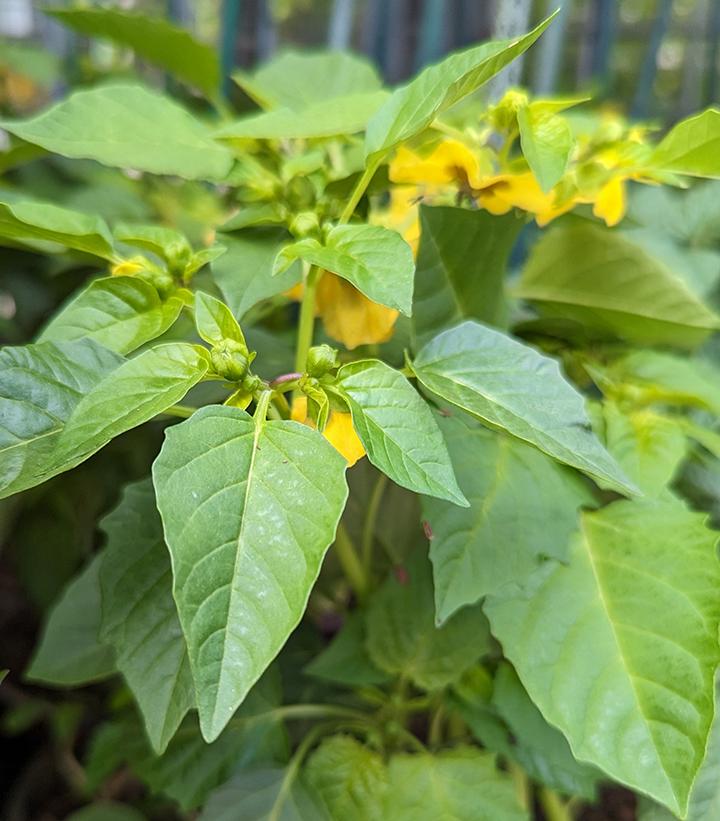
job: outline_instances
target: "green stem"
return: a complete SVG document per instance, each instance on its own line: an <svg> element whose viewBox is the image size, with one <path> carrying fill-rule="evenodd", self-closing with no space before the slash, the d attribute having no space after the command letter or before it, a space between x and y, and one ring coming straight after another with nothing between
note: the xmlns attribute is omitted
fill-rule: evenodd
<svg viewBox="0 0 720 821"><path fill-rule="evenodd" d="M268 816L268 821L278 821L282 817L284 804L287 799L304 758L320 736L330 728L326 725L318 725L309 732L300 744L287 765L280 789Z"/></svg>
<svg viewBox="0 0 720 821"><path fill-rule="evenodd" d="M383 494L387 485L388 480L386 475L381 473L374 487L368 506L363 529L361 549L363 571L366 578L369 578L372 562L375 528L378 513Z"/></svg>
<svg viewBox="0 0 720 821"><path fill-rule="evenodd" d="M198 408L177 404L168 408L163 411L164 414L185 419L190 417Z"/></svg>
<svg viewBox="0 0 720 821"><path fill-rule="evenodd" d="M538 798L547 821L573 821L573 815L567 804L563 800L555 791L547 787L541 787L538 793Z"/></svg>
<svg viewBox="0 0 720 821"><path fill-rule="evenodd" d="M442 742L442 738L443 724L445 716L444 706L441 701L437 706L433 712L428 733L428 745L432 748L438 748Z"/></svg>
<svg viewBox="0 0 720 821"><path fill-rule="evenodd" d="M525 771L513 761L508 761L507 766L515 786L517 796L521 806L527 809L530 805L530 785Z"/></svg>
<svg viewBox="0 0 720 821"><path fill-rule="evenodd" d="M301 305L296 348L295 371L301 373L305 373L308 352L313 340L315 315L315 297L317 282L321 271L312 265L306 277L304 291Z"/></svg>
<svg viewBox="0 0 720 821"><path fill-rule="evenodd" d="M358 599L362 602L367 591L366 578L356 550L344 525L340 523L337 529L335 543L335 551L345 576Z"/></svg>
<svg viewBox="0 0 720 821"><path fill-rule="evenodd" d="M270 390L263 390L257 402L253 418L255 419L256 425L262 425L266 419L271 398L274 393Z"/></svg>
<svg viewBox="0 0 720 821"><path fill-rule="evenodd" d="M384 157L381 154L371 160L356 184L351 194L339 219L339 223L342 224L349 222L356 208Z"/></svg>

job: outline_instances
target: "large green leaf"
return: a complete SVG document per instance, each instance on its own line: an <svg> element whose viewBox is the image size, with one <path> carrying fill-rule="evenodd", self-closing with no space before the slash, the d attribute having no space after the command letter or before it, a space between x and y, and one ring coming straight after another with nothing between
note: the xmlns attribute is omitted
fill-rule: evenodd
<svg viewBox="0 0 720 821"><path fill-rule="evenodd" d="M378 90L343 97L326 99L314 103L303 109L281 108L249 116L222 127L214 136L224 139L275 139L318 138L352 134L364 130L370 118L384 102L388 95L385 91Z"/></svg>
<svg viewBox="0 0 720 821"><path fill-rule="evenodd" d="M576 322L589 334L601 337L619 338L642 344L694 347L720 326L720 320L660 258L652 256L643 248L618 234L591 224L578 223L560 226L547 233L535 247L524 270L516 294L533 302L543 314Z"/></svg>
<svg viewBox="0 0 720 821"><path fill-rule="evenodd" d="M106 8L51 8L44 11L70 28L82 34L110 40L133 49L137 55L166 69L175 77L199 89L211 98L218 96L220 83L220 66L214 49L198 41L186 31L173 25L165 20L131 13L125 10Z"/></svg>
<svg viewBox="0 0 720 821"><path fill-rule="evenodd" d="M551 21L551 16L527 34L512 41L489 42L451 55L440 62L427 68L406 85L396 90L390 98L375 115L368 125L365 142L366 157L383 154L428 127L438 115L480 87L514 59L526 51L542 33Z"/></svg>
<svg viewBox="0 0 720 821"><path fill-rule="evenodd" d="M40 641L26 674L27 679L53 685L77 686L108 677L115 672L114 651L106 644L101 642L98 636L101 616L101 596L98 576L101 558L99 553L67 587L48 615Z"/></svg>
<svg viewBox="0 0 720 821"><path fill-rule="evenodd" d="M222 240L227 249L224 255L212 263L212 274L225 299L235 315L240 318L251 308L259 302L287 291L300 281L302 275L300 263L293 264L282 275L272 276L273 266L278 253L287 245L290 236L284 229L247 229L237 233L223 235Z"/></svg>
<svg viewBox="0 0 720 821"><path fill-rule="evenodd" d="M564 174L574 142L570 125L566 119L555 115L554 111L539 103L531 104L520 108L517 113L517 118L523 155L543 191L548 192L557 184Z"/></svg>
<svg viewBox="0 0 720 821"><path fill-rule="evenodd" d="M125 677L139 705L152 746L159 755L164 751L186 713L196 704L186 647L172 594L172 572L151 481L147 479L128 486L118 507L101 521L101 527L107 538L100 571L102 599L102 618L100 634L104 642L115 649L117 668Z"/></svg>
<svg viewBox="0 0 720 821"><path fill-rule="evenodd" d="M511 778L496 769L494 755L472 748L462 746L433 755L427 753L412 755L406 754L396 755L391 758L388 766L389 786L386 797L384 818L394 821L477 821L528 821L528 813L521 805Z"/></svg>
<svg viewBox="0 0 720 821"><path fill-rule="evenodd" d="M77 91L51 108L29 119L21 121L0 121L0 127L29 142L66 157L92 159L109 166L128 167L157 174L175 175L188 179L202 179L215 180L224 178L232 166L233 156L227 149L212 139L208 128L167 96L137 85L102 85L92 89Z"/></svg>
<svg viewBox="0 0 720 821"><path fill-rule="evenodd" d="M174 323L183 308L184 302L178 295L163 299L152 285L137 277L116 276L98 279L92 282L63 308L45 327L39 341L69 341L86 338L92 339L107 348L121 354L130 353L145 343L160 336Z"/></svg>
<svg viewBox="0 0 720 821"><path fill-rule="evenodd" d="M364 360L345 365L338 372L337 385L349 404L354 427L366 450L369 460L398 484L418 493L431 495L466 507L467 502L457 485L451 461L432 412L426 403L402 374L379 360Z"/></svg>
<svg viewBox="0 0 720 821"><path fill-rule="evenodd" d="M592 497L580 478L536 449L516 439L489 431L466 415L457 415L439 420L462 489L471 505L465 509L431 498L423 498L423 515L431 530L430 556L434 572L435 606L438 620L444 621L462 606L475 603L483 596L523 585L547 555L565 561L568 553L568 539L577 526L579 506L592 504Z"/></svg>
<svg viewBox="0 0 720 821"><path fill-rule="evenodd" d="M351 737L339 735L326 739L307 761L304 773L305 780L326 806L330 818L348 821L382 821L386 817L383 812L383 804L387 787L387 775L385 765L380 754L366 747Z"/></svg>
<svg viewBox="0 0 720 821"><path fill-rule="evenodd" d="M412 308L413 280L415 267L411 248L398 232L378 226L366 225L338 225L331 229L323 244L312 238L304 239L283 248L278 256L275 267L275 273L284 272L293 261L300 259L336 274L347 280L372 300L410 315Z"/></svg>
<svg viewBox="0 0 720 821"><path fill-rule="evenodd" d="M488 633L486 621L479 607L465 608L440 627L436 627L433 615L433 589L430 565L422 550L418 549L411 555L407 568L407 579L400 580L392 573L370 602L367 614L367 647L372 661L382 670L408 679L422 689L431 691L442 688L456 680L488 650Z"/></svg>
<svg viewBox="0 0 720 821"><path fill-rule="evenodd" d="M703 112L692 116L676 124L663 139L652 154L651 161L664 171L703 177L720 178L720 110L712 107Z"/></svg>
<svg viewBox="0 0 720 821"><path fill-rule="evenodd" d="M432 207L420 206L421 234L413 300L413 331L416 344L421 345L440 332L465 319L476 319L495 325L502 324L505 312L504 281L510 252L523 223L513 212L502 216L492 215L485 211L443 206Z"/></svg>
<svg viewBox="0 0 720 821"><path fill-rule="evenodd" d="M338 51L307 53L287 51L264 65L252 74L237 72L232 77L244 91L264 108L285 107L300 111L311 105L335 98L380 90L382 84L377 72L370 62L356 55Z"/></svg>
<svg viewBox="0 0 720 821"><path fill-rule="evenodd" d="M714 710L714 676L720 657L717 638L720 603L717 595L720 571L715 551L716 535L704 527L704 516L688 511L680 502L670 499L664 501L617 502L597 513L584 514L581 530L573 542L569 566L550 562L531 591L487 599L486 609L492 628L532 698L548 720L564 732L576 756L598 766L614 778L657 799L678 814L685 814L690 788L703 759Z"/></svg>
<svg viewBox="0 0 720 821"><path fill-rule="evenodd" d="M100 217L68 209L49 203L29 201L0 202L0 236L12 239L50 241L74 250L80 251L106 259L113 259L112 238L108 227Z"/></svg>
<svg viewBox="0 0 720 821"><path fill-rule="evenodd" d="M153 469L158 502L173 563L174 593L188 646L203 734L210 741L218 736L251 687L277 653L301 617L327 547L332 540L348 491L344 480L345 460L319 433L297 423L284 421L258 422L239 409L213 406L201 409L187 421L167 431L167 439Z"/></svg>
<svg viewBox="0 0 720 821"><path fill-rule="evenodd" d="M493 427L500 428L536 446L549 455L590 475L599 483L625 493L637 490L591 432L582 397L562 375L557 362L504 334L474 322L468 321L453 329L443 332L422 349L413 363L413 369L421 383L433 393L465 410Z"/></svg>

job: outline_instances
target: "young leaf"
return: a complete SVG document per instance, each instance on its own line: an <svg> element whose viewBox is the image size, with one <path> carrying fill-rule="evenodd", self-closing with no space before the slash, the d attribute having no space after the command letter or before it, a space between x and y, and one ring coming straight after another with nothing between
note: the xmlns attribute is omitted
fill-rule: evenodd
<svg viewBox="0 0 720 821"><path fill-rule="evenodd" d="M48 615L41 638L30 665L25 675L30 680L52 685L77 686L106 678L115 672L114 650L98 638L101 615L101 597L98 577L101 557L98 553L67 587Z"/></svg>
<svg viewBox="0 0 720 821"><path fill-rule="evenodd" d="M304 773L304 779L327 808L329 817L351 821L383 821L383 808L387 787L387 776L385 764L380 755L349 736L337 735L326 739L314 752L307 762Z"/></svg>
<svg viewBox="0 0 720 821"><path fill-rule="evenodd" d="M366 225L338 225L331 229L323 245L316 239L306 238L283 248L278 255L275 265L274 274L284 272L294 260L300 259L334 273L347 280L370 299L410 315L412 307L413 279L415 267L411 248L397 232L382 227Z"/></svg>
<svg viewBox="0 0 720 821"><path fill-rule="evenodd" d="M440 62L425 69L408 84L396 90L368 124L365 141L366 158L384 154L400 143L412 137L429 126L438 115L476 90L532 45L547 27L555 15L552 15L526 35L512 41L489 42L451 55Z"/></svg>
<svg viewBox="0 0 720 821"><path fill-rule="evenodd" d="M203 734L209 741L217 737L256 680L278 652L301 618L327 546L331 543L346 498L345 461L318 432L294 422L254 420L244 412L230 407L205 407L183 423L167 430L166 441L152 469L158 502L173 563L174 593L190 656Z"/></svg>
<svg viewBox="0 0 720 821"><path fill-rule="evenodd" d="M345 365L338 372L337 385L348 404L352 414L353 424L372 464L385 473L395 482L415 492L438 497L462 506L467 506L467 501L457 485L451 461L432 412L426 403L402 374L379 360L364 360Z"/></svg>
<svg viewBox="0 0 720 821"><path fill-rule="evenodd" d="M219 139L241 139L246 138L270 140L331 137L339 135L349 135L364 130L368 121L388 97L388 92L378 90L344 97L326 99L314 103L303 109L282 108L248 116L224 126L214 134Z"/></svg>
<svg viewBox="0 0 720 821"><path fill-rule="evenodd" d="M433 615L433 591L430 565L422 550L416 550L411 556L407 568L408 580L402 583L393 575L389 576L382 588L371 599L367 614L367 647L372 661L382 670L408 679L421 689L432 691L441 689L456 680L489 649L487 624L479 607L465 608L439 628L435 626Z"/></svg>
<svg viewBox="0 0 720 821"><path fill-rule="evenodd" d="M117 668L125 677L143 715L148 736L155 752L162 755L186 713L195 706L195 696L186 647L172 594L172 572L151 480L147 479L127 487L117 508L102 520L100 526L108 538L100 569L102 604L101 639L115 650Z"/></svg>
<svg viewBox="0 0 720 821"><path fill-rule="evenodd" d="M422 349L413 363L413 369L421 383L430 391L475 416L490 426L503 429L515 436L534 445L549 455L590 475L600 484L627 494L638 491L589 429L583 398L562 376L557 362L499 332L474 322L468 321L453 329L443 332Z"/></svg>
<svg viewBox="0 0 720 821"><path fill-rule="evenodd" d="M113 232L115 239L122 243L147 250L168 262L179 256L183 256L189 259L192 254L192 249L186 237L180 232L167 226L120 223L114 227Z"/></svg>
<svg viewBox="0 0 720 821"><path fill-rule="evenodd" d="M383 817L395 821L436 821L447 818L456 821L528 821L528 812L521 805L511 778L496 768L494 756L475 748L461 746L432 755L428 753L394 755L390 760L388 768L389 782Z"/></svg>
<svg viewBox="0 0 720 821"><path fill-rule="evenodd" d="M47 110L25 121L0 121L0 127L25 140L65 157L92 159L109 166L128 167L157 174L177 175L186 179L217 180L224 178L232 166L233 156L227 149L213 140L208 129L199 121L168 97L137 85L102 85L91 89L78 91Z"/></svg>
<svg viewBox="0 0 720 821"><path fill-rule="evenodd" d="M12 239L50 241L66 247L108 260L113 258L112 238L108 227L100 217L72 210L48 203L29 201L0 202L0 236Z"/></svg>
<svg viewBox="0 0 720 821"><path fill-rule="evenodd" d="M519 297L532 301L544 315L572 320L580 325L586 333L601 337L619 338L642 344L695 347L720 325L720 320L663 261L622 236L591 224L570 224L552 229L533 249L516 292Z"/></svg>
<svg viewBox="0 0 720 821"><path fill-rule="evenodd" d="M567 559L569 537L577 528L579 507L592 504L592 497L579 476L559 465L537 449L511 437L489 431L466 415L438 419L455 467L460 485L470 502L470 507L465 509L430 498L423 498L423 516L431 528L430 556L433 566L436 615L442 623L461 607L478 602L483 596L522 586L539 567L542 559L549 556L562 561Z"/></svg>
<svg viewBox="0 0 720 821"><path fill-rule="evenodd" d="M220 93L220 67L215 49L198 41L187 32L162 19L130 13L125 10L106 8L51 8L44 10L64 25L84 35L110 40L132 49L139 56L166 69L175 77L202 91L211 99Z"/></svg>
<svg viewBox="0 0 720 821"><path fill-rule="evenodd" d="M137 277L123 276L113 276L94 280L59 312L42 331L39 341L70 341L86 338L92 339L107 348L121 354L127 354L149 341L161 336L177 319L185 303L178 295L163 300L152 285Z"/></svg>
<svg viewBox="0 0 720 821"><path fill-rule="evenodd" d="M420 206L421 235L417 261L412 319L416 345L421 346L438 333L465 319L476 319L494 325L502 325L505 313L504 281L510 252L523 223L514 213L497 216L484 211L442 206L431 207Z"/></svg>
<svg viewBox="0 0 720 821"><path fill-rule="evenodd" d="M653 152L651 162L664 171L701 177L720 178L720 110L713 107L677 123L663 139Z"/></svg>
<svg viewBox="0 0 720 821"><path fill-rule="evenodd" d="M239 324L228 307L220 300L199 290L195 296L195 320L199 336L210 345L217 345L228 339L245 344L245 340Z"/></svg>
<svg viewBox="0 0 720 821"><path fill-rule="evenodd" d="M569 123L565 118L557 116L540 103L532 104L519 108L517 115L522 151L542 190L547 193L559 182L565 171L574 142Z"/></svg>
<svg viewBox="0 0 720 821"><path fill-rule="evenodd" d="M674 499L662 501L617 502L596 513L584 514L568 566L549 562L532 591L488 599L486 608L493 630L532 698L549 722L563 730L577 758L596 764L612 777L655 798L676 813L684 815L691 785L702 761L714 712L714 675L720 656L717 640L720 606L716 592L720 579L720 567L715 553L716 535L704 527L704 516L691 512Z"/></svg>

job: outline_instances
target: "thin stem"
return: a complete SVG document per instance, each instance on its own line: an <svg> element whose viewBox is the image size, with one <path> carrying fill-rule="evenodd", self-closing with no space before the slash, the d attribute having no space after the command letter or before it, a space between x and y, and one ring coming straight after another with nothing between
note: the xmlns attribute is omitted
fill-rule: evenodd
<svg viewBox="0 0 720 821"><path fill-rule="evenodd" d="M356 184L351 194L339 219L339 223L342 224L349 222L356 208L383 159L382 154L374 158L366 167L363 173Z"/></svg>
<svg viewBox="0 0 720 821"><path fill-rule="evenodd" d="M306 278L300 312L297 340L295 364L295 371L299 373L305 373L308 352L313 340L315 315L315 296L317 283L320 273L317 267L311 265Z"/></svg>
<svg viewBox="0 0 720 821"><path fill-rule="evenodd" d="M573 814L569 807L555 791L547 787L541 787L538 793L538 798L547 821L573 821Z"/></svg>
<svg viewBox="0 0 720 821"><path fill-rule="evenodd" d="M274 388L285 383L297 380L303 377L303 373L299 372L291 372L289 373L283 374L276 377L269 383L269 387Z"/></svg>
<svg viewBox="0 0 720 821"><path fill-rule="evenodd" d="M517 796L521 806L527 809L530 805L530 785L525 771L513 761L508 761L507 766L515 786Z"/></svg>
<svg viewBox="0 0 720 821"><path fill-rule="evenodd" d="M337 529L335 544L335 551L345 576L358 599L362 601L367 591L366 578L356 550L344 525L340 523Z"/></svg>
<svg viewBox="0 0 720 821"><path fill-rule="evenodd" d="M284 394L275 392L273 396L273 403L279 411L281 417L288 420L291 416L291 409Z"/></svg>
<svg viewBox="0 0 720 821"><path fill-rule="evenodd" d="M270 390L263 390L256 404L256 408L254 414L254 418L256 422L256 425L261 424L264 422L267 416L270 402L273 392Z"/></svg>
<svg viewBox="0 0 720 821"><path fill-rule="evenodd" d="M300 744L287 765L281 785L268 817L268 821L279 821L282 815L282 811L300 767L307 753L321 735L329 729L329 725L318 725L309 732Z"/></svg>
<svg viewBox="0 0 720 821"><path fill-rule="evenodd" d="M167 408L163 412L164 414L185 419L190 417L198 408L177 404Z"/></svg>
<svg viewBox="0 0 720 821"><path fill-rule="evenodd" d="M388 480L386 475L381 473L374 487L368 506L363 529L361 548L363 571L366 578L369 578L372 563L373 547L374 543L375 527L380 505Z"/></svg>
<svg viewBox="0 0 720 821"><path fill-rule="evenodd" d="M442 742L443 723L445 716L445 712L443 704L439 703L433 712L428 733L428 745L432 748L437 748Z"/></svg>

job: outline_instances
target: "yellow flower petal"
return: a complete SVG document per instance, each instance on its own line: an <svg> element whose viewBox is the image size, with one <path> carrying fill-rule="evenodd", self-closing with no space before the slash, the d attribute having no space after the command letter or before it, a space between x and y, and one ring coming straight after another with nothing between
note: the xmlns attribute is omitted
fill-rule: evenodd
<svg viewBox="0 0 720 821"><path fill-rule="evenodd" d="M333 274L326 272L319 281L316 293L317 307L329 336L351 349L363 344L373 344L387 341L392 335L398 314L396 310L378 304L370 300L348 282Z"/></svg>
<svg viewBox="0 0 720 821"><path fill-rule="evenodd" d="M625 214L626 208L625 186L624 179L620 176L616 176L603 185L597 195L593 209L594 215L604 220L609 227L619 224Z"/></svg>
<svg viewBox="0 0 720 821"><path fill-rule="evenodd" d="M111 267L111 276L131 276L143 270L144 266L137 262L126 260Z"/></svg>
<svg viewBox="0 0 720 821"><path fill-rule="evenodd" d="M353 427L351 414L337 411L331 411L323 435L347 461L349 467L353 466L357 461L365 455L365 450ZM307 416L307 399L304 395L295 399L292 404L291 415L292 419L314 428L314 424Z"/></svg>
<svg viewBox="0 0 720 821"><path fill-rule="evenodd" d="M504 174L486 178L481 189L476 195L480 205L493 214L505 214L514 206L535 215L539 225L545 225L553 219L571 209L573 204L572 200L558 204L556 191L544 192L531 171L518 174Z"/></svg>
<svg viewBox="0 0 720 821"><path fill-rule="evenodd" d="M445 185L454 183L477 188L482 184L482 175L478 158L464 143L451 139L441 141L428 157L424 158L404 146L400 147L390 165L389 174L391 181L398 183L410 183L426 185Z"/></svg>

